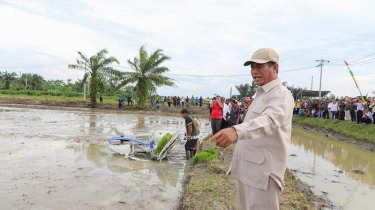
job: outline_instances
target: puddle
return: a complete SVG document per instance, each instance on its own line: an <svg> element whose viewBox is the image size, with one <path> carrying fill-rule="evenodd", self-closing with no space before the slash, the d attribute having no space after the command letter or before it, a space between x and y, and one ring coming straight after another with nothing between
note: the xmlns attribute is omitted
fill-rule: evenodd
<svg viewBox="0 0 375 210"><path fill-rule="evenodd" d="M2 157L0 161L0 202L3 209L168 209L172 209L176 204L182 190L182 184L185 174L185 154L183 145L178 143L174 146L168 159L164 161L133 161L114 154L103 146L104 141L114 135L120 134L145 139L154 138L158 140L165 131L173 132L184 129L183 119L176 112L176 117L168 117L141 115L90 112L84 111L23 109L1 107L0 124L1 141L0 153ZM210 129L209 123L202 123L202 132L207 133Z"/></svg>
<svg viewBox="0 0 375 210"><path fill-rule="evenodd" d="M290 154L297 155L289 157L288 162L288 168L295 170L297 175L302 181L307 183L312 186L312 191L318 195L326 194L331 201L340 209L348 210L367 209L372 209L375 205L375 153L368 151L359 149L349 144L325 136L317 133L310 132L298 127L294 127L292 135L292 145L290 149ZM353 173L355 172L363 172L364 174Z"/></svg>

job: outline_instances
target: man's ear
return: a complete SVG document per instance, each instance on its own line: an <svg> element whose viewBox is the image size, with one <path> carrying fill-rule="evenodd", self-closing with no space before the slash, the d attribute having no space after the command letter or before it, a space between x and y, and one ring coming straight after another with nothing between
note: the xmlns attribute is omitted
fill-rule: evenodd
<svg viewBox="0 0 375 210"><path fill-rule="evenodd" d="M279 67L278 63L276 63L272 66L276 72L277 75L278 73Z"/></svg>

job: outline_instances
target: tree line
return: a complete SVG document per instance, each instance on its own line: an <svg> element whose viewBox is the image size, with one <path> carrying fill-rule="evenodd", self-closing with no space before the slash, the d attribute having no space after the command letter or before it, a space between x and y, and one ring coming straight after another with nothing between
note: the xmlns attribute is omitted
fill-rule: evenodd
<svg viewBox="0 0 375 210"><path fill-rule="evenodd" d="M119 61L113 56L107 57L108 51L104 49L89 57L83 53L78 51L78 56L76 63L67 65L69 69L80 70L85 72L83 78L73 83L70 79L66 82L62 80L45 80L41 75L35 74L26 74L18 75L14 72L0 72L0 88L4 90L33 90L50 91L52 90L64 92L82 92L85 84L89 83L90 107L97 107L97 98L101 94L112 95L125 92L134 92L138 102L137 106L144 108L151 94L156 91L157 87L167 86L176 87L174 80L164 75L170 70L162 64L171 58L163 54L163 50L159 49L150 53L147 52L144 46L141 46L138 55L132 59L128 59L127 62L132 71L122 71L115 68L115 64L119 65Z"/></svg>

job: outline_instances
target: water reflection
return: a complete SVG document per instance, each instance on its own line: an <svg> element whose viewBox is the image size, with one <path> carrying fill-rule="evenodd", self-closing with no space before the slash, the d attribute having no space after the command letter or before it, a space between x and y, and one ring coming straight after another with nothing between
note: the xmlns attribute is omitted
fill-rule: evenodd
<svg viewBox="0 0 375 210"><path fill-rule="evenodd" d="M331 139L322 135L317 135L313 133L308 133L294 132L294 135L292 137L292 144L298 147L303 149L305 153L312 152L314 156L311 173L316 173L316 155L327 161L332 163L338 168L343 171L345 175L350 177L354 179L360 180L361 182L370 184L371 186L375 186L375 154L371 152L362 150L352 146L352 145L339 141L334 141ZM364 172L366 174L357 174L350 171L352 170L359 170Z"/></svg>
<svg viewBox="0 0 375 210"><path fill-rule="evenodd" d="M108 168L111 172L118 173L131 173L131 177L139 179L143 179L145 181L151 181L155 177L157 177L158 181L164 185L167 185L176 187L178 183L179 175L184 166L183 164L179 165L172 165L165 161L160 162L158 161L153 161L146 159L140 161L128 159L124 159L124 156L114 154L110 153L104 145L94 144L90 144L87 146L78 142L77 144L70 144L65 147L71 149L78 153L76 160L75 162L84 161L84 158L93 163L99 167L104 167Z"/></svg>
<svg viewBox="0 0 375 210"><path fill-rule="evenodd" d="M375 174L375 153L359 149L351 145L335 139L329 138L323 135L305 130L299 127L293 127L292 140L292 144L290 148L290 153L296 155L288 158L288 168L296 170L296 174L302 181L307 183L312 186L312 191L318 195L327 194L328 198L336 205L345 210L370 209L375 205ZM352 170L359 170L364 172L364 174L353 173Z"/></svg>

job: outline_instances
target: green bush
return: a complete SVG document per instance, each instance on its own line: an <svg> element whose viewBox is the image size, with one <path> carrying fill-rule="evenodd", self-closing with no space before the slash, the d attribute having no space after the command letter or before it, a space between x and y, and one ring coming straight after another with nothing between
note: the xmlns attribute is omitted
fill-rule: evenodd
<svg viewBox="0 0 375 210"><path fill-rule="evenodd" d="M161 151L165 146L171 139L172 135L169 133L167 133L167 134L162 137L162 138L158 143L155 149L153 150L154 154L159 154Z"/></svg>
<svg viewBox="0 0 375 210"><path fill-rule="evenodd" d="M217 149L213 148L208 148L210 149L203 150L203 151L196 154L192 159L192 165L195 165L199 163L205 163L210 162L218 158L217 153L218 152Z"/></svg>

